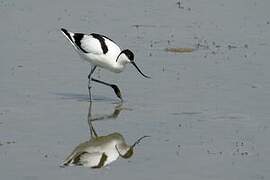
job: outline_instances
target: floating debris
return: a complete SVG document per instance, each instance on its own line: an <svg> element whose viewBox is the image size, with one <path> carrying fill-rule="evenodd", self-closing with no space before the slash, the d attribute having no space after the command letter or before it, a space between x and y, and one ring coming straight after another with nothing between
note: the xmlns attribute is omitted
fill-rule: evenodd
<svg viewBox="0 0 270 180"><path fill-rule="evenodd" d="M165 48L165 51L169 52L180 53L189 53L193 51L193 48Z"/></svg>
<svg viewBox="0 0 270 180"><path fill-rule="evenodd" d="M15 144L17 142L13 140L14 141L10 141L2 142L0 140L0 146L3 146L5 144L10 145L11 144Z"/></svg>
<svg viewBox="0 0 270 180"><path fill-rule="evenodd" d="M179 9L184 9L184 5L183 7L182 4L180 0L175 3L177 4Z"/></svg>
<svg viewBox="0 0 270 180"><path fill-rule="evenodd" d="M141 24L135 24L131 26L134 27L138 29L138 28L142 27L149 28L154 28L158 26L154 25L142 24Z"/></svg>
<svg viewBox="0 0 270 180"><path fill-rule="evenodd" d="M230 50L238 47L233 45L228 45L228 49Z"/></svg>
<svg viewBox="0 0 270 180"><path fill-rule="evenodd" d="M6 144L13 144L17 143L13 140L14 141L6 141Z"/></svg>

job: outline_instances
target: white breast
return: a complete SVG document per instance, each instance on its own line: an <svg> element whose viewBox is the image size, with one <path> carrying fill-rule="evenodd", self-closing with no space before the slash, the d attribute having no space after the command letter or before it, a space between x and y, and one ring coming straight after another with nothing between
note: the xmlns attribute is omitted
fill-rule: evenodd
<svg viewBox="0 0 270 180"><path fill-rule="evenodd" d="M113 72L118 73L122 71L123 69L124 68L118 65L120 64L117 64L116 60L121 51L121 50L115 43L110 40L106 38L105 37L105 42L107 46L108 50L108 51L106 54L100 53L88 53L83 56L85 56L84 59L92 64L97 65L101 67L109 70ZM97 51L98 52L101 50L100 44L98 40L93 38L92 37L91 44L92 45L98 45L98 49L97 47L95 47Z"/></svg>

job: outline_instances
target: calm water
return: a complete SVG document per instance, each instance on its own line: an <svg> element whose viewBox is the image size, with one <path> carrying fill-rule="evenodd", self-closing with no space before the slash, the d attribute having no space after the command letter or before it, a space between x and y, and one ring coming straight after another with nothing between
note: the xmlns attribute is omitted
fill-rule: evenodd
<svg viewBox="0 0 270 180"><path fill-rule="evenodd" d="M58 1L52 2L25 0L20 1L4 0L0 2L0 41L1 62L0 67L0 167L1 179L84 179L88 178L103 179L226 179L270 179L269 142L270 134L269 126L270 86L269 75L270 15L268 9L270 2L266 0L260 1L231 0L227 1L181 1L180 5L175 1L82 1ZM95 77L118 84L125 100L121 106L110 88L95 83L92 91L94 100L91 110L93 119L103 119L91 123L98 137L106 137L111 142L113 133L117 133L129 148L139 137L152 136L142 140L134 149L132 156L126 159L118 156L122 153L116 149L112 150L118 158L107 166L96 169L79 166L60 168L69 154L80 144L90 140L91 134L88 121L89 106L87 84L87 76L91 67L78 57L60 32L61 27L80 32L97 32L108 36L117 42L123 48L129 48L134 51L136 62L143 72L150 75L152 79L143 79L131 65L122 74L114 74L104 70L95 72ZM170 47L175 48L195 48L192 53L171 53L163 50Z"/></svg>

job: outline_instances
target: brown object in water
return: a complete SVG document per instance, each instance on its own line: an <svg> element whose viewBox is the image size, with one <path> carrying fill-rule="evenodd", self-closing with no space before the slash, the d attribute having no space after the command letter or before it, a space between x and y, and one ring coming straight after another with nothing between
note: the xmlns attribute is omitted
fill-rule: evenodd
<svg viewBox="0 0 270 180"><path fill-rule="evenodd" d="M165 51L170 52L181 53L192 52L193 50L193 48L165 48Z"/></svg>

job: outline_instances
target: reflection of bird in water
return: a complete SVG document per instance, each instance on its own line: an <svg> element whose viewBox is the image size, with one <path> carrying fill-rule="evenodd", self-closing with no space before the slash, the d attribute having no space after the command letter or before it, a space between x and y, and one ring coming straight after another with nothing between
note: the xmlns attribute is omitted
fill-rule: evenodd
<svg viewBox="0 0 270 180"><path fill-rule="evenodd" d="M121 134L116 132L105 136L101 136L90 139L90 140L80 144L76 147L72 153L68 156L64 162L64 165L75 165L88 167L95 168L100 168L109 164L118 159L119 156L126 159L130 158L133 154L133 150L136 144L137 144L141 141L140 140L149 136L144 136L138 139L134 144L130 146L126 144L125 140Z"/></svg>
<svg viewBox="0 0 270 180"><path fill-rule="evenodd" d="M91 139L85 142L78 145L73 151L66 159L63 164L65 166L70 166L74 165L95 168L100 168L109 164L118 159L119 156L125 159L130 158L133 154L134 147L139 144L142 139L150 136L144 136L140 138L132 145L128 145L125 141L124 137L118 132L112 133L108 135L102 136L98 136L92 124L93 119L91 119L91 102L89 108L88 120L90 129ZM101 119L95 118L94 121L104 119L104 117L113 117L116 111L111 115L106 115L99 118ZM117 116L120 112L118 108L117 112L119 112Z"/></svg>

